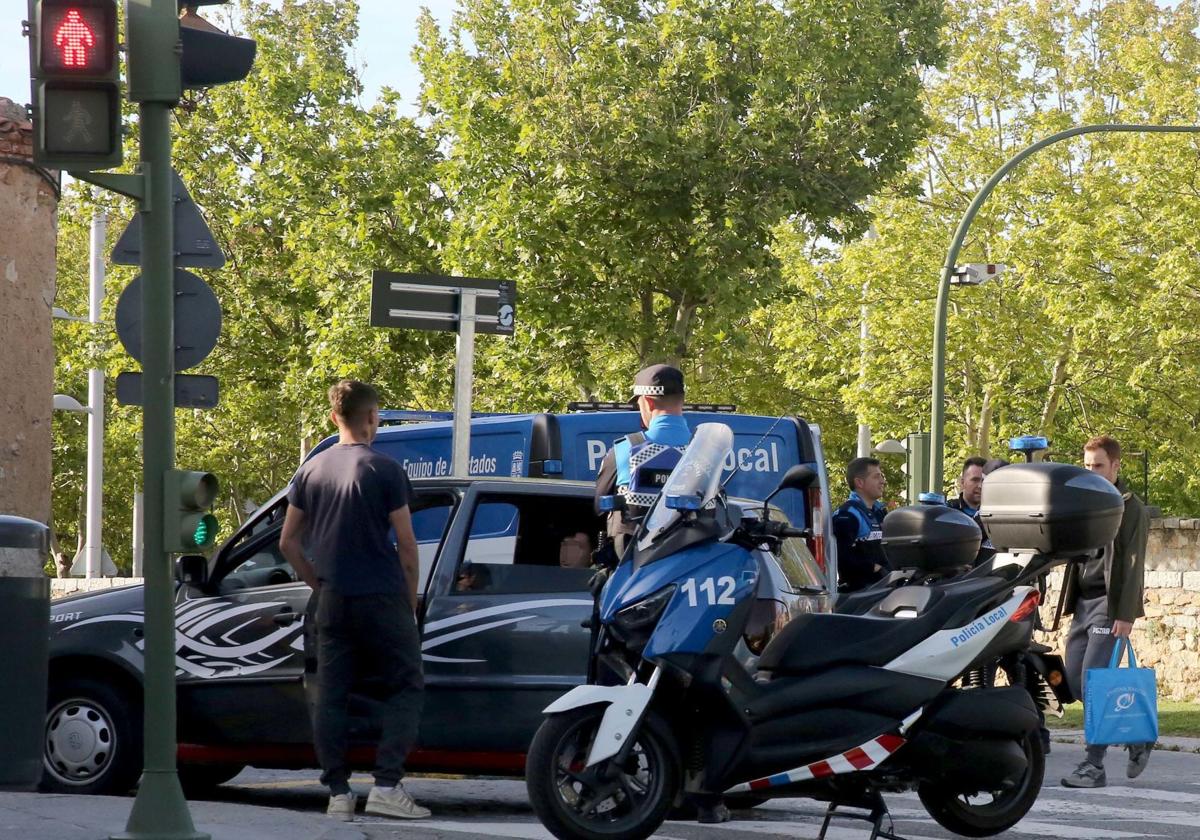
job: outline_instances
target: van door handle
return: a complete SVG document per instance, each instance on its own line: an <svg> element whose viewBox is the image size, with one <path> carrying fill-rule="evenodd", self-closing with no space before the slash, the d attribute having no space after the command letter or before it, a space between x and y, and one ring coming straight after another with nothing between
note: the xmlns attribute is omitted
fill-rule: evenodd
<svg viewBox="0 0 1200 840"><path fill-rule="evenodd" d="M272 618L273 622L281 626L289 626L295 622L297 618L297 614L290 609L285 607Z"/></svg>

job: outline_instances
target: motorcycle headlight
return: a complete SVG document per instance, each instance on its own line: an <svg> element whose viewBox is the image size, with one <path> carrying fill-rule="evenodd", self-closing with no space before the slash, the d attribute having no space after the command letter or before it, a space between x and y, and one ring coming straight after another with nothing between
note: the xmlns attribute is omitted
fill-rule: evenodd
<svg viewBox="0 0 1200 840"><path fill-rule="evenodd" d="M667 586L644 599L618 612L614 618L614 626L628 639L642 631L650 629L658 620L675 593L676 585L672 584Z"/></svg>

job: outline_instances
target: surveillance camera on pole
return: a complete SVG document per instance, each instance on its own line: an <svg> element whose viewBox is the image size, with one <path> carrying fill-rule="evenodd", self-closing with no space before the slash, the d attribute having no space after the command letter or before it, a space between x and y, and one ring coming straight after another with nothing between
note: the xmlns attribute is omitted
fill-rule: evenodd
<svg viewBox="0 0 1200 840"><path fill-rule="evenodd" d="M992 263L971 263L956 267L951 279L951 285L958 286L976 286L995 279L1008 268L1006 264Z"/></svg>

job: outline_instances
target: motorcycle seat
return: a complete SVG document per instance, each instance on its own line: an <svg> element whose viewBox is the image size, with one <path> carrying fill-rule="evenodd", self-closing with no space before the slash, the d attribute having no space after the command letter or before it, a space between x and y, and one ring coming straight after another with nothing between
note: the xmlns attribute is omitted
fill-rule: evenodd
<svg viewBox="0 0 1200 840"><path fill-rule="evenodd" d="M928 586L906 586L894 590L867 612L867 615L892 618L916 618L941 599L941 591Z"/></svg>
<svg viewBox="0 0 1200 840"><path fill-rule="evenodd" d="M994 578L955 581L935 587L904 587L893 592L866 615L848 615L833 613L801 615L790 622L769 642L758 660L758 668L775 676L803 674L842 664L884 665L952 622L961 620L964 624L974 617L974 611L983 605L1001 582ZM912 610L920 599L925 599L914 617L894 617L876 612L891 600L895 611ZM929 595L914 594L928 589Z"/></svg>

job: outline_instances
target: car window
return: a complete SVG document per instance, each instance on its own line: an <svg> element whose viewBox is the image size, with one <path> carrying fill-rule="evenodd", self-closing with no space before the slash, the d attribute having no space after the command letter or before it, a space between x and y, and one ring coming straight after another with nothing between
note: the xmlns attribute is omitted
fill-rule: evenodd
<svg viewBox="0 0 1200 840"><path fill-rule="evenodd" d="M426 581L435 561L437 553L449 523L454 501L450 496L437 496L424 498L418 497L414 502L411 514L413 528L418 546L420 577L421 582ZM419 590L424 592L424 583Z"/></svg>
<svg viewBox="0 0 1200 840"><path fill-rule="evenodd" d="M263 539L244 540L240 551L235 551L232 561L236 564L231 572L220 581L219 589L222 594L241 589L290 583L297 580L296 575L279 548L279 535L282 529L281 524L275 523L273 532Z"/></svg>
<svg viewBox="0 0 1200 840"><path fill-rule="evenodd" d="M456 595L567 592L584 592L595 570L590 567L600 521L592 509L591 498L515 495L505 497L484 497L473 511L468 541L457 568L452 590Z"/></svg>

